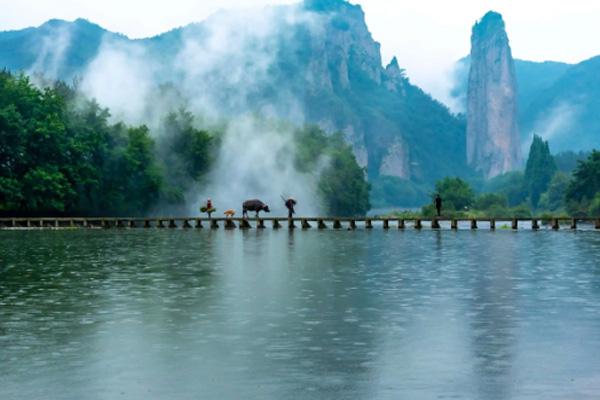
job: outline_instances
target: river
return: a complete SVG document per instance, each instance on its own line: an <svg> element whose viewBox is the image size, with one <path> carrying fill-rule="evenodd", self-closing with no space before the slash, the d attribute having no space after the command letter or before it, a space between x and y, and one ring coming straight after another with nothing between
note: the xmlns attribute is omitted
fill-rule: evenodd
<svg viewBox="0 0 600 400"><path fill-rule="evenodd" d="M521 399L598 399L600 388L600 232L543 231L381 231L272 231L146 230L0 231L0 399Z"/></svg>

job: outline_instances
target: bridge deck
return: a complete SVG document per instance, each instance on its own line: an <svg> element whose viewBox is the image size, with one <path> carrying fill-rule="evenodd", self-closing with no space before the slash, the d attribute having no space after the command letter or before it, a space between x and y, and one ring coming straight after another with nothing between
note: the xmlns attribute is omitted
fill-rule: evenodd
<svg viewBox="0 0 600 400"><path fill-rule="evenodd" d="M31 228L186 228L220 228L233 229L266 228L268 224L275 229L286 227L308 229L312 228L355 229L361 228L370 229L376 226L381 226L385 229L395 228L402 229L410 228L421 229L425 228L438 229L463 229L466 223L468 229L477 229L481 228L493 230L500 224L507 224L514 230L524 227L536 230L545 225L557 230L566 227L577 230L579 224L592 225L594 229L600 230L600 218L564 217L539 217L519 218L515 217L473 218L451 218L447 217L427 218L367 217L298 217L290 219L283 217L245 218L214 218L184 217L73 217L49 218L0 218L0 229Z"/></svg>

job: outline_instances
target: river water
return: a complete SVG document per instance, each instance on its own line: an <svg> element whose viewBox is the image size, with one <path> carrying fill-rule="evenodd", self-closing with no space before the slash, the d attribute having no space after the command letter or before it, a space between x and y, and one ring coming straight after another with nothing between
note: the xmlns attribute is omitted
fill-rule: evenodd
<svg viewBox="0 0 600 400"><path fill-rule="evenodd" d="M600 391L600 233L560 231L385 231L266 231L125 230L121 231L1 231L0 241L0 399L527 399L598 399Z"/></svg>

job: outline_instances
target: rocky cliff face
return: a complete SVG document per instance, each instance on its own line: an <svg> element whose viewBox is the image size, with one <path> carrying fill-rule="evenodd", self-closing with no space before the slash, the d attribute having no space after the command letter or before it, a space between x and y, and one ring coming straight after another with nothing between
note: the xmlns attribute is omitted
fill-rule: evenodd
<svg viewBox="0 0 600 400"><path fill-rule="evenodd" d="M468 84L467 107L467 163L490 178L517 168L521 164L520 143L518 124L517 89L514 63L504 22L500 14L490 11L473 27L471 42L471 65Z"/></svg>
<svg viewBox="0 0 600 400"><path fill-rule="evenodd" d="M383 177L395 177L403 187L413 183L419 188L422 200L426 198L425 188L446 175L464 175L467 170L465 154L465 123L409 81L401 68L402 56L395 58L384 68L379 45L370 34L362 7L343 0L305 0L299 4L269 7L255 12L225 12L216 14L203 22L172 30L156 37L132 41L125 37L115 36L90 46L86 35L73 31L64 60L80 66L73 69L72 75L93 75L96 79L84 81L96 85L105 93L104 82L122 82L128 88L135 88L123 96L97 96L90 90L91 95L113 110L123 104L122 98L127 96L127 108L135 96L143 106L149 97L146 89L163 84L175 88L187 107L200 115L204 112L226 118L246 113L252 113L289 121L296 124L315 123L330 132L341 131L353 149L358 162L366 168L370 180L375 181ZM0 54L15 54L15 63L5 63L0 56L0 67L28 70L37 56L30 43L41 41L39 28L0 34ZM71 81L72 77L59 69L58 77ZM99 39L108 33L100 31L96 35ZM396 204L403 205L404 199L398 197Z"/></svg>

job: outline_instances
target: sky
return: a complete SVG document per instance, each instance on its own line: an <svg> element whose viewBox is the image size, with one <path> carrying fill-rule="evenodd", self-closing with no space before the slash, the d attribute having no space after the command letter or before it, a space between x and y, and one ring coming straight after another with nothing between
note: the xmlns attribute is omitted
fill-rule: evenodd
<svg viewBox="0 0 600 400"><path fill-rule="evenodd" d="M411 80L439 98L447 91L448 78L454 61L468 54L470 46L470 28L487 10L496 10L504 15L514 57L536 61L554 60L574 63L600 54L600 0L464 0L351 0L362 5L365 12L368 25L375 39L381 43L384 63L397 56L401 67L405 68ZM0 0L0 30L10 30L39 25L51 18L73 20L81 16L110 30L123 33L132 38L149 37L192 22L201 21L221 9L244 8L277 4L294 3L298 0L171 0L167 1L133 0Z"/></svg>

